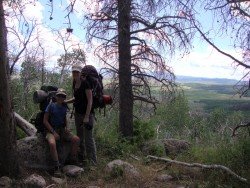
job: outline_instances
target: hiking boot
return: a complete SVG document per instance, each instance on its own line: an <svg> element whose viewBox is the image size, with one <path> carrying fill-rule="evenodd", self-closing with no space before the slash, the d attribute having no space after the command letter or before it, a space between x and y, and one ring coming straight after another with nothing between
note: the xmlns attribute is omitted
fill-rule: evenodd
<svg viewBox="0 0 250 188"><path fill-rule="evenodd" d="M54 177L61 178L63 177L63 175L61 171L60 167L55 167L54 172Z"/></svg>

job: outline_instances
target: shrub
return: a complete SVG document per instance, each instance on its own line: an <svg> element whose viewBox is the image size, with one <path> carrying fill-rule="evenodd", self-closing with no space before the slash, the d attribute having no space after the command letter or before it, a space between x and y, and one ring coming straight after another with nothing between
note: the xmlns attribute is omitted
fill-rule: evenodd
<svg viewBox="0 0 250 188"><path fill-rule="evenodd" d="M133 126L133 140L134 144L140 145L144 143L144 142L154 138L155 136L155 128L152 124L148 122L144 122L137 120L135 120Z"/></svg>

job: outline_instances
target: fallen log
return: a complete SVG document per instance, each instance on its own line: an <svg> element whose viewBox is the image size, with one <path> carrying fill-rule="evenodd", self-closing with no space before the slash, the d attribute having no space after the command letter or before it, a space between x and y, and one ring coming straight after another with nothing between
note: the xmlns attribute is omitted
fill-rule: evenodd
<svg viewBox="0 0 250 188"><path fill-rule="evenodd" d="M26 120L20 116L20 115L15 112L14 113L15 119L18 127L22 129L28 136L32 136L36 134L37 130L34 126L34 125L30 123Z"/></svg>
<svg viewBox="0 0 250 188"><path fill-rule="evenodd" d="M249 183L247 179L242 177L238 175L230 169L229 168L222 165L212 164L213 165L208 165L197 163L189 163L173 160L165 158L158 157L156 156L149 155L146 157L158 160L160 160L175 164L184 166L193 167L197 167L205 169L219 169L224 171L236 178L242 182L247 183Z"/></svg>

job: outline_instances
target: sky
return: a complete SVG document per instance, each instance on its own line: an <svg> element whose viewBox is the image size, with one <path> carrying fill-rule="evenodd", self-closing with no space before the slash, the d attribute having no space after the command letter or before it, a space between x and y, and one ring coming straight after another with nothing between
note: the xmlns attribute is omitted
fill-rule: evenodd
<svg viewBox="0 0 250 188"><path fill-rule="evenodd" d="M86 44L85 37L86 28L78 26L82 21L81 16L85 13L94 11L99 6L92 0L85 0L90 6L77 4L75 7L85 7L83 13L77 10L74 15L70 15L71 21L71 26L69 26L67 18L65 18L66 13L65 10L65 2L70 0L62 0L58 3L54 3L52 16L50 15L51 7L48 1L40 1L29 5L24 9L23 13L29 20L35 19L38 24L39 22L39 27L36 29L42 39L41 40L45 47L47 56L46 57L47 67L52 68L56 66L56 61L59 57L59 55L64 53L62 46L57 41L61 41L51 32L51 28L60 30L60 31L63 36L68 35L65 29L69 27L73 28L73 32L69 37L70 44L80 44L82 48L86 51L87 59L87 64L94 64L99 61L93 56L93 48L92 48ZM167 62L173 69L174 73L178 75L213 78L226 78L239 80L246 72L243 68L235 66L229 58L222 55L198 37L193 42L193 49L186 55L184 57L176 55L171 62ZM240 59L240 53L237 53L232 47L230 39L224 36L215 40L224 51ZM200 22L206 22L206 25L213 24L211 15L202 14L204 15L200 15ZM7 26L15 26L19 25L17 20L8 19L6 23ZM8 41L15 45L16 37L10 33L8 35ZM36 44L30 45L30 48L34 48ZM50 17L54 18L51 21ZM73 47L68 46L69 49ZM7 12L8 8L6 8Z"/></svg>

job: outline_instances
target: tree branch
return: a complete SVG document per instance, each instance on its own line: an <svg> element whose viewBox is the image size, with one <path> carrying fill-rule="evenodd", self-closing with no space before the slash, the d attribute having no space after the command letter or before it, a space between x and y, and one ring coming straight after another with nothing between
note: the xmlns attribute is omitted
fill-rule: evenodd
<svg viewBox="0 0 250 188"><path fill-rule="evenodd" d="M236 136L236 130L242 127L249 127L250 126L250 122L246 124L242 124L237 126L233 129L232 137Z"/></svg>
<svg viewBox="0 0 250 188"><path fill-rule="evenodd" d="M194 25L195 27L204 39L206 42L207 42L220 53L230 58L237 63L242 66L248 69L250 68L250 65L248 65L237 59L231 55L219 49L215 44L211 42L199 28L194 22Z"/></svg>
<svg viewBox="0 0 250 188"><path fill-rule="evenodd" d="M212 164L213 165L208 165L197 163L189 163L173 160L165 158L158 157L156 156L149 155L146 157L153 159L164 161L175 164L184 166L193 167L198 167L204 169L219 169L224 171L231 175L240 181L248 184L249 183L247 179L242 177L238 175L230 169L229 168L222 165Z"/></svg>

